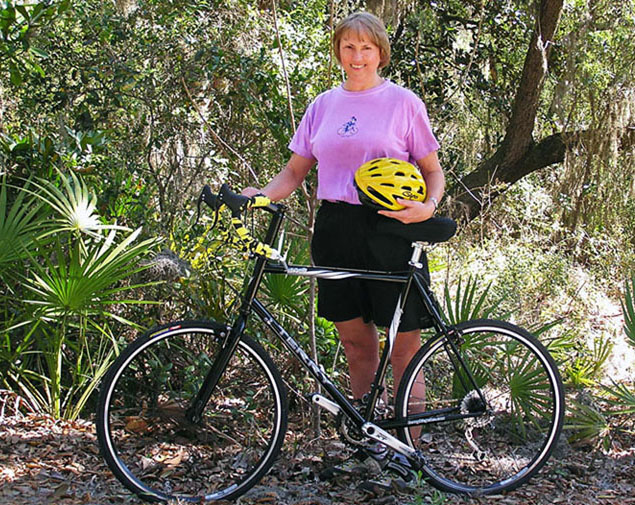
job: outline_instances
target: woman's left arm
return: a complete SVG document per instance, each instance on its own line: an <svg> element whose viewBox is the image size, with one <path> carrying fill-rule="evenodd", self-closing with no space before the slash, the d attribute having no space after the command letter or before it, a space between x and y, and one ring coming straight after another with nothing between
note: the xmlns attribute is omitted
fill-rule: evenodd
<svg viewBox="0 0 635 505"><path fill-rule="evenodd" d="M426 200L422 202L413 201L401 199L397 199L398 203L404 205L404 209L397 211L378 211L379 214L396 219L406 224L424 221L432 217L443 195L445 186L445 178L438 157L437 152L434 151L423 158L417 160L417 164L423 176L426 183Z"/></svg>

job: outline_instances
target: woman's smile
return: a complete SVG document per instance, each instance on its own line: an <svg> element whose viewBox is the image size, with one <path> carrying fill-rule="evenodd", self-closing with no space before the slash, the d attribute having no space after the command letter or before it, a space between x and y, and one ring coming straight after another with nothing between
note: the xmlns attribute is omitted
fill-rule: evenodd
<svg viewBox="0 0 635 505"><path fill-rule="evenodd" d="M347 75L347 81L345 84L345 89L353 91L357 91L373 87L382 82L378 72L381 59L381 52L379 47L371 41L365 33L360 33L350 32L342 37L340 41L340 61L344 70Z"/></svg>

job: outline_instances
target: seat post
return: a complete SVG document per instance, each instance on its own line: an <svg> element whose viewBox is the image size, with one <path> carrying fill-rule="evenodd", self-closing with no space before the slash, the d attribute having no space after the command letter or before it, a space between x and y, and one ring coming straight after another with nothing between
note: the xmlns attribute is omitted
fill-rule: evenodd
<svg viewBox="0 0 635 505"><path fill-rule="evenodd" d="M419 270L423 268L423 264L420 262L421 256L423 253L426 243L421 241L417 241L412 243L413 250L411 258L409 262L409 265Z"/></svg>

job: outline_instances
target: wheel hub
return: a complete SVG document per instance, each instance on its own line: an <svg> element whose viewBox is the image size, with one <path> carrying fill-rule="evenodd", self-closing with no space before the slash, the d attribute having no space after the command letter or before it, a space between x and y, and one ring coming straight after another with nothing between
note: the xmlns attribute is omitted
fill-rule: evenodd
<svg viewBox="0 0 635 505"><path fill-rule="evenodd" d="M483 400L476 390L472 390L462 399L460 411L462 415L477 414L481 414L474 417L470 417L465 419L466 424L470 427L483 427L491 423L494 417L493 416L490 409L490 396L487 390L480 390L485 400L485 404L483 404Z"/></svg>

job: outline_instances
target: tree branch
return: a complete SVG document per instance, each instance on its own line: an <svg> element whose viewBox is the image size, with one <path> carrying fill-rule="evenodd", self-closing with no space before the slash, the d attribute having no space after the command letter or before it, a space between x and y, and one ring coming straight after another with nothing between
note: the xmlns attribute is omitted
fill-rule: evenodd
<svg viewBox="0 0 635 505"><path fill-rule="evenodd" d="M531 40L525 60L521 78L515 98L511 117L501 149L503 153L503 159L513 163L517 159L523 156L533 141L532 134L534 127L540 98L548 68L548 57L563 5L563 0L543 0L540 4L540 10L535 30Z"/></svg>
<svg viewBox="0 0 635 505"><path fill-rule="evenodd" d="M502 194L513 184L529 174L557 163L563 163L567 151L575 146L584 145L588 140L597 136L597 131L585 130L576 132L560 132L549 136L536 143L532 143L521 158L511 165L503 167L497 163L496 154L477 169L463 178L458 185L453 188L450 195L452 213L455 217L469 221L479 215L483 209L489 206L493 200ZM618 136L620 140L620 149L625 150L632 149L635 145L635 124L618 130ZM488 167L487 171L483 168L486 163Z"/></svg>
<svg viewBox="0 0 635 505"><path fill-rule="evenodd" d="M528 173L538 169L537 165L548 166L537 158L543 148L559 157L564 158L564 150L560 149L557 136L551 136L536 144L533 138L533 134L540 98L548 68L548 57L550 49L563 6L563 0L542 0L536 25L524 62L522 75L515 98L510 121L503 141L493 156L486 160L474 171L466 176L448 192L450 198L461 209L457 212L469 221L475 217L497 196L506 190L509 186Z"/></svg>

